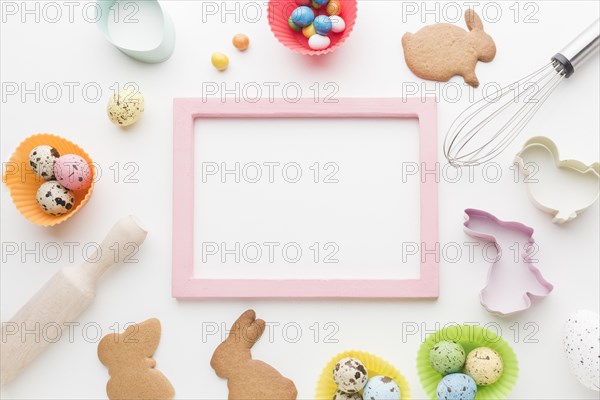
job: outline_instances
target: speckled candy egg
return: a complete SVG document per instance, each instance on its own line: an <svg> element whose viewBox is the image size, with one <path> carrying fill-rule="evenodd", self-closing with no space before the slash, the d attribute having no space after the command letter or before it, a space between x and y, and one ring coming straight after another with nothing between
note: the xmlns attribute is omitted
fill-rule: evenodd
<svg viewBox="0 0 600 400"><path fill-rule="evenodd" d="M483 386L491 384L495 382L501 377L503 370L503 362L501 356L493 349L486 347L480 347L471 351L467 356L464 367L464 372L475 380L476 384L480 386Z"/></svg>
<svg viewBox="0 0 600 400"><path fill-rule="evenodd" d="M54 168L54 174L58 182L67 189L74 190L81 190L86 189L90 186L92 177L91 170L86 160L79 156L74 154L68 154L57 159Z"/></svg>
<svg viewBox="0 0 600 400"><path fill-rule="evenodd" d="M459 372L462 368L465 362L466 356L464 349L460 344L452 341L440 341L430 350L429 359L432 366L437 372L443 375L447 375L452 373Z"/></svg>
<svg viewBox="0 0 600 400"><path fill-rule="evenodd" d="M41 145L32 149L29 155L29 164L34 172L45 180L55 180L54 171L55 162L60 156L59 152L54 148L48 145Z"/></svg>
<svg viewBox="0 0 600 400"><path fill-rule="evenodd" d="M130 126L139 120L144 110L144 96L136 89L132 87L130 87L121 90L110 97L107 107L107 113L112 123L122 127Z"/></svg>
<svg viewBox="0 0 600 400"><path fill-rule="evenodd" d="M45 213L56 216L65 214L71 211L74 205L74 201L75 201L73 193L69 190L60 185L57 181L50 181L42 183L38 189L36 195L36 199L39 205Z"/></svg>
<svg viewBox="0 0 600 400"><path fill-rule="evenodd" d="M313 21L315 16L314 11L310 8L306 6L300 6L293 10L291 17L292 20L295 25L302 28L310 25Z"/></svg>
<svg viewBox="0 0 600 400"><path fill-rule="evenodd" d="M386 376L375 376L368 380L363 390L363 398L366 400L401 400L401 395L400 388L393 379Z"/></svg>
<svg viewBox="0 0 600 400"><path fill-rule="evenodd" d="M347 393L337 389L333 397L333 400L363 400L363 397L358 393Z"/></svg>
<svg viewBox="0 0 600 400"><path fill-rule="evenodd" d="M438 400L474 400L477 392L477 385L473 378L467 375L459 373L456 373L444 376L437 386L436 394Z"/></svg>
<svg viewBox="0 0 600 400"><path fill-rule="evenodd" d="M600 334L599 323L600 317L598 313L584 310L580 310L570 316L565 324L564 331L565 335L564 340L565 351L568 361L571 370L579 381L586 387L596 391L600 391Z"/></svg>
<svg viewBox="0 0 600 400"><path fill-rule="evenodd" d="M368 379L368 373L363 363L359 359L347 357L349 358L344 358L337 362L333 370L333 380L339 389L347 393L357 393L364 387Z"/></svg>

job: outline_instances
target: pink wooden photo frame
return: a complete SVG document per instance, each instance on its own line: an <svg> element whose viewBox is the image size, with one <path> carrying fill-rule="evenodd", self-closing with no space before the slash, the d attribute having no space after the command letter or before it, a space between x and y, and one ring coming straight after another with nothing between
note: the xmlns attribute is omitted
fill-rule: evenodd
<svg viewBox="0 0 600 400"><path fill-rule="evenodd" d="M273 101L263 100L253 103L222 102L218 99L180 98L173 101L173 235L172 258L172 295L176 298L437 298L439 291L439 264L437 254L422 253L420 259L420 274L418 279L379 279L375 280L313 279L204 279L194 276L194 166L195 162L194 149L195 120L205 118L371 118L413 118L418 120L419 127L420 189L420 235L421 249L436 249L438 241L438 196L436 171L437 155L437 104L434 98L421 99L383 98L353 98L341 99L336 103L318 103L311 99L304 99L294 103L281 99Z"/></svg>

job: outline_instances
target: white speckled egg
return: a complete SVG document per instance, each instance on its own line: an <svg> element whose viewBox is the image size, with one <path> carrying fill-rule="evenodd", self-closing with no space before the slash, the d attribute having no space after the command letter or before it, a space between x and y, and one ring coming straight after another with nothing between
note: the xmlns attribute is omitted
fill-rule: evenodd
<svg viewBox="0 0 600 400"><path fill-rule="evenodd" d="M131 125L138 121L144 111L144 96L135 87L130 87L121 90L110 97L107 107L107 113L111 121L116 125L123 127Z"/></svg>
<svg viewBox="0 0 600 400"><path fill-rule="evenodd" d="M73 193L69 190L60 185L57 181L49 181L43 183L38 189L36 195L36 199L39 205L45 213L56 216L65 214L71 211L74 205L75 199Z"/></svg>
<svg viewBox="0 0 600 400"><path fill-rule="evenodd" d="M321 50L325 49L330 46L331 41L329 37L317 34L310 36L308 43L310 48L314 50Z"/></svg>
<svg viewBox="0 0 600 400"><path fill-rule="evenodd" d="M363 400L363 397L358 393L346 393L338 389L335 393L333 397L333 400Z"/></svg>
<svg viewBox="0 0 600 400"><path fill-rule="evenodd" d="M375 376L368 380L363 390L363 399L368 400L401 400L401 395L400 388L393 379L386 376Z"/></svg>
<svg viewBox="0 0 600 400"><path fill-rule="evenodd" d="M59 152L54 148L48 145L41 145L32 149L29 155L29 164L34 172L45 180L51 180L55 179L54 170L55 162L60 156Z"/></svg>
<svg viewBox="0 0 600 400"><path fill-rule="evenodd" d="M357 393L364 387L368 379L368 373L363 363L356 358L346 357L337 362L333 370L333 380L340 390L347 393Z"/></svg>
<svg viewBox="0 0 600 400"><path fill-rule="evenodd" d="M569 317L564 328L564 341L565 351L570 368L579 381L586 387L596 391L600 391L600 342L599 323L600 315L596 312L584 310L580 310Z"/></svg>

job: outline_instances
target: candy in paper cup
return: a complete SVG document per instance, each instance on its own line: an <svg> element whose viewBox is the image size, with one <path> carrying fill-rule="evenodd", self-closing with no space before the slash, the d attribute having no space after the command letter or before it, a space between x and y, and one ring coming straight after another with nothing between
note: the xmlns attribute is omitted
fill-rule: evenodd
<svg viewBox="0 0 600 400"><path fill-rule="evenodd" d="M504 367L502 375L499 380L489 386L479 386L475 399L480 400L505 399L512 390L518 378L518 363L516 355L508 343L495 333L482 327L462 325L453 325L429 335L420 348L417 354L417 370L420 381L429 399L436 399L436 388L442 378L441 374L434 370L430 363L429 356L430 351L439 341L448 340L454 341L462 345L466 354L477 347L488 347L494 349L501 356Z"/></svg>
<svg viewBox="0 0 600 400"><path fill-rule="evenodd" d="M96 175L91 158L83 149L66 139L52 134L43 133L31 136L21 142L9 160L4 167L3 181L8 188L14 204L22 215L31 222L37 225L46 227L60 224L71 217L86 204L91 196ZM41 145L48 145L56 149L61 155L74 154L83 158L89 164L92 174L91 185L86 189L78 191L73 191L75 201L72 211L59 216L47 215L40 207L36 199L37 190L45 180L34 173L29 164L29 154L32 149Z"/></svg>
<svg viewBox="0 0 600 400"><path fill-rule="evenodd" d="M338 33L329 33L328 36L332 43L326 48L322 50L313 50L308 45L308 39L300 32L293 31L288 24L288 20L293 10L298 6L295 0L269 0L268 7L268 18L271 30L278 41L291 50L298 53L311 56L328 54L332 52L340 46L348 38L354 27L357 15L357 0L341 0L341 5L342 11L340 17L345 21L345 31ZM325 6L320 10L315 10L315 15L323 14L326 15Z"/></svg>
<svg viewBox="0 0 600 400"><path fill-rule="evenodd" d="M331 359L324 368L318 381L314 399L323 400L331 400L336 392L337 387L333 380L332 374L336 363L340 360L347 357L351 357L359 359L365 366L367 370L369 378L380 375L386 376L392 378L399 387L402 400L411 399L410 387L404 376L391 364L383 359L367 352L351 350L338 354Z"/></svg>

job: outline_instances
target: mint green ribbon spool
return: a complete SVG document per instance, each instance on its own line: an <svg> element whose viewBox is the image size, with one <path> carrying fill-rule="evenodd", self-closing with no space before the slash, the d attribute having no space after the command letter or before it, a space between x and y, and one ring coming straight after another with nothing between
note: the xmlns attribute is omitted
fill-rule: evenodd
<svg viewBox="0 0 600 400"><path fill-rule="evenodd" d="M162 39L159 45L153 48L145 49L140 49L128 48L117 45L113 40L108 29L108 25L112 7L119 0L96 0L100 14L97 22L97 26L107 40L115 47L128 56L136 60L146 63L160 63L169 59L174 51L175 43L175 30L174 25L169 15L163 11L157 0L137 0L136 2L145 4L144 7L155 6L162 17Z"/></svg>

